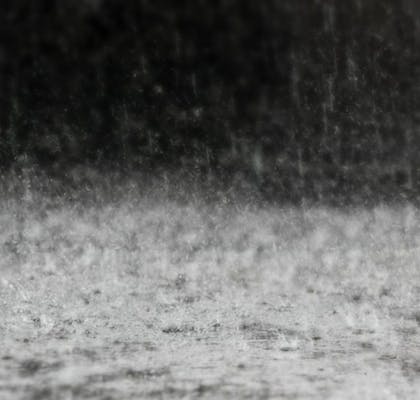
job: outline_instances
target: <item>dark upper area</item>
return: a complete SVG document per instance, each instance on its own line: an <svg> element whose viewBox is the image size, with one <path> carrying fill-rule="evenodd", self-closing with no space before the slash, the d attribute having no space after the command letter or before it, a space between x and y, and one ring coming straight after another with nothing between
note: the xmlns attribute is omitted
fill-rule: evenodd
<svg viewBox="0 0 420 400"><path fill-rule="evenodd" d="M285 192L299 188L307 192L368 189L374 192L395 187L415 191L418 185L420 129L420 10L415 0L304 0L176 0L1 0L0 8L0 165L7 169L23 156L50 170L87 162L111 164L130 169L184 169L206 174L210 171L228 179L239 175L256 181L262 187Z"/></svg>

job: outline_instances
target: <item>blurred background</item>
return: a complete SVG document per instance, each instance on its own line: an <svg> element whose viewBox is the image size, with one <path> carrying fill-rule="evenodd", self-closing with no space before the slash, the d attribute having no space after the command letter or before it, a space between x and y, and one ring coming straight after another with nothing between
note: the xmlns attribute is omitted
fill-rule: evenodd
<svg viewBox="0 0 420 400"><path fill-rule="evenodd" d="M0 163L2 172L26 162L52 174L63 175L77 166L82 166L146 172L152 176L167 171L177 171L203 181L225 182L228 186L246 182L269 198L297 199L306 197L322 201L331 197L352 198L416 198L420 183L420 4L415 0L178 0L2 0L0 4Z"/></svg>

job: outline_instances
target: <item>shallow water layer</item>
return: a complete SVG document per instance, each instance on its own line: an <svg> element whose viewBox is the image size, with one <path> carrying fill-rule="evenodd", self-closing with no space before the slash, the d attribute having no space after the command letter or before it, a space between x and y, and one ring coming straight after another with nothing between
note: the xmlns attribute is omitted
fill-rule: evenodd
<svg viewBox="0 0 420 400"><path fill-rule="evenodd" d="M0 285L0 399L29 399L248 398L323 399L327 398L370 399L418 398L420 394L420 268L420 213L414 207L359 209L343 211L328 209L268 209L254 210L225 207L217 208L139 202L114 204L81 210L64 205L41 212L36 208L24 210L19 223L9 207L0 213L1 272Z"/></svg>

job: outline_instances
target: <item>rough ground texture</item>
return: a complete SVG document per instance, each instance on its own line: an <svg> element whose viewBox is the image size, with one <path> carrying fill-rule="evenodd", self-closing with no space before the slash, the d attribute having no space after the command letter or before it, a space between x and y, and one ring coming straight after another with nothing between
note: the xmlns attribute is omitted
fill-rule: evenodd
<svg viewBox="0 0 420 400"><path fill-rule="evenodd" d="M420 395L420 212L410 205L367 209L338 210L323 208L253 208L231 205L211 206L194 202L187 206L168 201L135 200L128 197L123 200L94 203L73 202L49 203L41 197L23 202L6 199L0 203L0 399L102 399L175 398L394 399L417 399Z"/></svg>

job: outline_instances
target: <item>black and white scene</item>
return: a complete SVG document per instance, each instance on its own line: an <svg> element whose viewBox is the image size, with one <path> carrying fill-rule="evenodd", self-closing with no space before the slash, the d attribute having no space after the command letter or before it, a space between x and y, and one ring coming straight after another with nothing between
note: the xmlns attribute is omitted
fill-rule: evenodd
<svg viewBox="0 0 420 400"><path fill-rule="evenodd" d="M0 400L261 399L415 400L420 398L420 1L408 0L0 0Z"/></svg>

